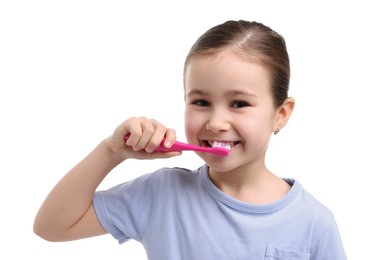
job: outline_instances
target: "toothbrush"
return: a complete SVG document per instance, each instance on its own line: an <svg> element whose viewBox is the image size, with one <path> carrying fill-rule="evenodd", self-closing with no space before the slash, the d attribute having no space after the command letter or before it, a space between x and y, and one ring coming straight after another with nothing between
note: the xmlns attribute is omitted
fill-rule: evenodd
<svg viewBox="0 0 373 260"><path fill-rule="evenodd" d="M174 151L193 151L209 153L215 155L222 156L226 156L229 154L229 150L225 148L219 147L203 147L189 144L177 141L169 148L165 148L164 143L165 139L164 138L159 146L156 150L159 151L167 152ZM125 137L125 141L129 138L129 134L128 133Z"/></svg>

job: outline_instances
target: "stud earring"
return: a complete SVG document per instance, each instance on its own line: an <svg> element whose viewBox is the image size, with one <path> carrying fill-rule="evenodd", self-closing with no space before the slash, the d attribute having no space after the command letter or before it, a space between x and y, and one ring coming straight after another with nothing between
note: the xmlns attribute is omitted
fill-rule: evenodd
<svg viewBox="0 0 373 260"><path fill-rule="evenodd" d="M279 133L280 129L277 129L273 132L275 135Z"/></svg>

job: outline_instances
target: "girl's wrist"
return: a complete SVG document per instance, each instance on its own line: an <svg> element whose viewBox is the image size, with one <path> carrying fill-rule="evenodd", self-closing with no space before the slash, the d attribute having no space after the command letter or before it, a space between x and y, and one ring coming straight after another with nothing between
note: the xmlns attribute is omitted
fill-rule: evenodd
<svg viewBox="0 0 373 260"><path fill-rule="evenodd" d="M107 158L108 162L117 165L124 161L124 160L128 159L124 154L123 148L120 148L120 145L115 143L112 137L108 137L101 142L100 146L103 146L104 148L105 158Z"/></svg>

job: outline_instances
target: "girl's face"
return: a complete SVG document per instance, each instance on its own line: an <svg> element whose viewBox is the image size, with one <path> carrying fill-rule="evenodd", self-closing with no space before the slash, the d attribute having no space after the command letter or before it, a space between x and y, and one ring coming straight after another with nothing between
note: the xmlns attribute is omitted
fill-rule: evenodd
<svg viewBox="0 0 373 260"><path fill-rule="evenodd" d="M226 172L239 169L246 170L253 168L264 167L264 157L272 133L276 128L276 112L274 108L269 79L266 69L257 63L250 62L227 50L210 56L194 56L187 65L185 73L185 131L188 142L194 144L206 147L216 146L223 147L230 146L230 152L228 156L224 157L201 153L197 154L208 164L211 170L218 172Z"/></svg>

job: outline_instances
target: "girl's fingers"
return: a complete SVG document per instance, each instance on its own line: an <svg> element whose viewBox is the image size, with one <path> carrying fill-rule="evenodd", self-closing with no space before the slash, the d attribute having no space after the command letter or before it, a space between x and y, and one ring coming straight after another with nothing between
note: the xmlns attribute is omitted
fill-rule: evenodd
<svg viewBox="0 0 373 260"><path fill-rule="evenodd" d="M137 143L132 148L136 151L143 150L143 149L148 151L146 152L150 152L156 148L157 144L156 145L157 139L158 138L154 137L154 133L161 131L156 129L165 129L165 127L157 122L157 121L149 119L146 119L141 121L141 132L142 130L141 136L139 136ZM155 146L154 149L150 148L154 146Z"/></svg>
<svg viewBox="0 0 373 260"><path fill-rule="evenodd" d="M171 146L175 142L176 138L176 134L174 130L167 128L162 124L153 119L143 118L132 118L127 121L126 129L129 129L125 132L129 132L130 136L126 141L126 145L131 147L134 151L139 151L144 150L148 153L153 153L165 137L166 146Z"/></svg>
<svg viewBox="0 0 373 260"><path fill-rule="evenodd" d="M155 128L153 133L151 137L148 141L144 149L145 149L145 151L149 153L154 152L159 145L160 145L163 140L165 133L165 128L163 127L159 127Z"/></svg>
<svg viewBox="0 0 373 260"><path fill-rule="evenodd" d="M176 133L174 129L167 129L167 131L165 135L164 147L169 148L175 143L176 139Z"/></svg>

